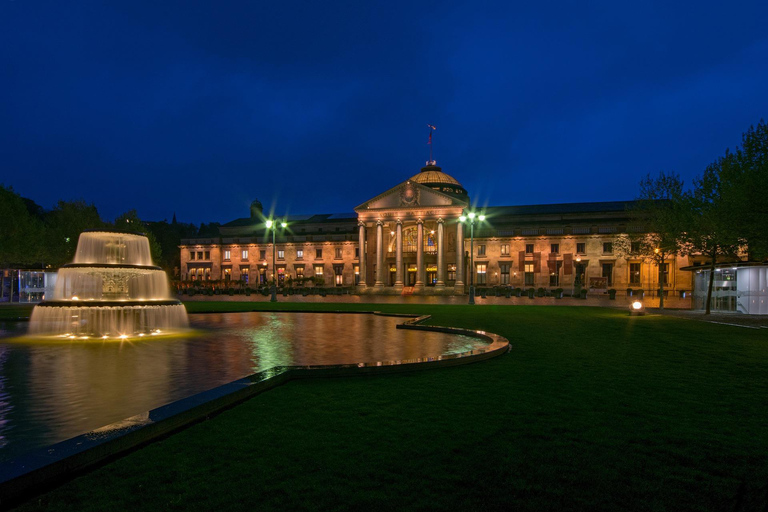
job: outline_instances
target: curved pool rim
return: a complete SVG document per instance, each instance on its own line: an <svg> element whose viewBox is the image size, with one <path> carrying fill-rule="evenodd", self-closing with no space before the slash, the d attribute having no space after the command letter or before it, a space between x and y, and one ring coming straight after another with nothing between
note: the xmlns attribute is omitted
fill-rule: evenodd
<svg viewBox="0 0 768 512"><path fill-rule="evenodd" d="M0 465L0 501L3 505L16 504L47 491L81 474L171 434L216 415L262 393L295 379L373 375L414 371L470 364L499 356L511 350L510 342L500 335L485 331L443 326L422 325L431 315L394 314L375 311L295 311L301 313L370 314L384 316L409 318L395 327L399 329L421 330L468 336L488 341L488 345L459 353L403 360L362 362L352 364L324 365L277 366L102 427L47 447L39 448Z"/></svg>

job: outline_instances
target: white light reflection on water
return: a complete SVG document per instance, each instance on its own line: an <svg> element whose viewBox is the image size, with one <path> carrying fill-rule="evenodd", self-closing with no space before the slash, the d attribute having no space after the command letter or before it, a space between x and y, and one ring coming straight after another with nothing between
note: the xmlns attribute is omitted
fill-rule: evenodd
<svg viewBox="0 0 768 512"><path fill-rule="evenodd" d="M0 459L6 459L145 412L151 409L274 366L291 365L318 365L417 359L467 351L484 343L473 338L439 333L395 329L404 319L363 314L259 313L191 315L190 321L197 334L185 337L147 337L126 342L70 339L16 342L7 337L19 334L26 325L9 323L0 326Z"/></svg>

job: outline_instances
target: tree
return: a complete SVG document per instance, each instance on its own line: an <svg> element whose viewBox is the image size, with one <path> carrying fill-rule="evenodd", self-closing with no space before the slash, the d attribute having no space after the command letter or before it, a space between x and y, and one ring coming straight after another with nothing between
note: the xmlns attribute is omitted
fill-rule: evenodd
<svg viewBox="0 0 768 512"><path fill-rule="evenodd" d="M11 266L27 266L40 262L40 242L42 238L42 222L30 212L29 204L39 208L32 202L21 197L11 189L0 185L0 269L7 268ZM0 272L0 298L4 292L4 272Z"/></svg>
<svg viewBox="0 0 768 512"><path fill-rule="evenodd" d="M733 173L733 168L737 163L734 155L726 151L726 155L708 166L701 177L694 180L694 189L685 195L684 201L687 218L684 236L685 243L683 251L684 254L698 253L709 258L710 272L705 309L705 315L710 314L716 264L724 258L734 259L745 244L745 240L739 233L734 210L725 198L724 191L734 184L722 179Z"/></svg>
<svg viewBox="0 0 768 512"><path fill-rule="evenodd" d="M633 222L643 227L641 234L634 235L629 239L634 249L627 252L640 256L656 265L659 273L660 310L664 308L665 265L668 259L680 253L684 242L682 235L685 227L685 206L683 200L683 183L677 174L662 171L656 179L649 175L640 182L640 193L632 214Z"/></svg>
<svg viewBox="0 0 768 512"><path fill-rule="evenodd" d="M738 235L746 242L750 260L763 260L768 258L768 196L768 125L762 119L755 128L751 126L742 136L742 144L732 155L726 154L727 165L722 165L719 170L721 187L720 191L723 208Z"/></svg>
<svg viewBox="0 0 768 512"><path fill-rule="evenodd" d="M140 233L148 237L151 255L153 262L160 262L162 257L162 249L155 236L147 227L147 226L138 216L136 210L131 210L122 214L115 219L114 226L116 230Z"/></svg>
<svg viewBox="0 0 768 512"><path fill-rule="evenodd" d="M83 231L95 229L103 229L105 226L94 204L87 204L83 199L72 201L59 201L53 210L45 214L45 263L57 267L72 261L74 257L79 237Z"/></svg>

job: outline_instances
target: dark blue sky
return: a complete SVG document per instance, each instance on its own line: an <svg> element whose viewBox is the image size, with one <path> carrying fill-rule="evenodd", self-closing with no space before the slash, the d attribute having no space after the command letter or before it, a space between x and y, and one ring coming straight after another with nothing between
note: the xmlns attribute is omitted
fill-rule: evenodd
<svg viewBox="0 0 768 512"><path fill-rule="evenodd" d="M633 199L640 178L663 169L680 173L687 183L727 148L739 144L742 132L768 114L768 1L741 2L521 2L145 2L0 0L0 182L50 209L58 199L83 199L95 203L105 219L135 207L143 219L197 222L226 221L247 215L253 197L290 214L345 212L416 173L428 157L427 122L436 125L434 156L445 171L460 181L478 204L503 205Z"/></svg>

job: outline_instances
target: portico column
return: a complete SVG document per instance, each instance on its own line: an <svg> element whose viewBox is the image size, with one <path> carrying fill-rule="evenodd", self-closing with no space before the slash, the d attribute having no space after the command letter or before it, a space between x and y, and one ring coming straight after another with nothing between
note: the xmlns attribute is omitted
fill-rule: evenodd
<svg viewBox="0 0 768 512"><path fill-rule="evenodd" d="M383 224L381 220L378 220L376 226L376 266L377 264L376 270L375 283L374 287L381 288L384 286L383 279Z"/></svg>
<svg viewBox="0 0 768 512"><path fill-rule="evenodd" d="M424 258L423 235L423 220L418 218L417 225L417 276L414 290L418 290L423 288L425 279Z"/></svg>
<svg viewBox="0 0 768 512"><path fill-rule="evenodd" d="M403 288L403 263L402 230L402 222L398 219L396 222L396 276L395 288Z"/></svg>
<svg viewBox="0 0 768 512"><path fill-rule="evenodd" d="M464 293L464 247L463 222L457 222L457 233L456 242L457 246L456 248L457 252L456 257L456 280L454 289L455 293L462 294Z"/></svg>
<svg viewBox="0 0 768 512"><path fill-rule="evenodd" d="M366 230L364 222L359 222L359 272L360 280L358 286L365 288L366 286L366 253L365 248Z"/></svg>
<svg viewBox="0 0 768 512"><path fill-rule="evenodd" d="M444 223L442 218L437 219L437 277L436 288L444 288L445 285L444 280L445 271L443 246L444 236Z"/></svg>

